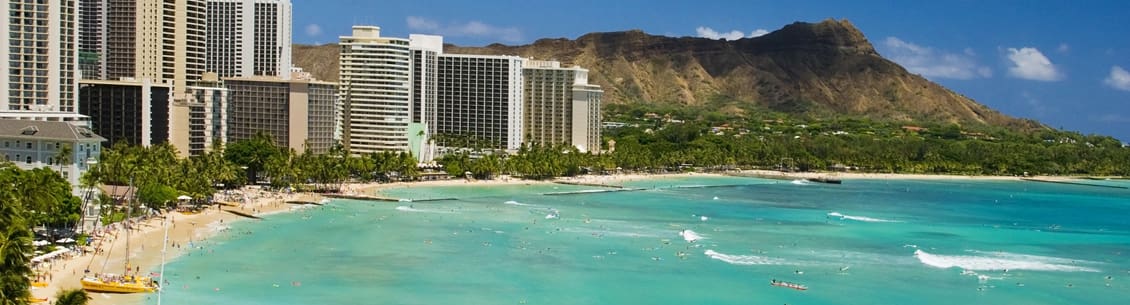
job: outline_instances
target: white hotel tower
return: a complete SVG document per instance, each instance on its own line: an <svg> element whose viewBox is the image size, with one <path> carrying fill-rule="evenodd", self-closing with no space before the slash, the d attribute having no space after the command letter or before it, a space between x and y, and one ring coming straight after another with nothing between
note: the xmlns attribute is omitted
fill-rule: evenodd
<svg viewBox="0 0 1130 305"><path fill-rule="evenodd" d="M77 109L77 81L78 77L77 44L77 2L73 0L5 0L0 7L0 29L4 30L0 37L0 78L4 82L0 89L0 118L67 121L80 119Z"/></svg>
<svg viewBox="0 0 1130 305"><path fill-rule="evenodd" d="M340 57L339 92L342 105L341 124L343 128L342 143L354 155L383 151L408 151L411 120L411 55L408 39L380 37L380 27L372 26L353 26L352 35L340 37Z"/></svg>
<svg viewBox="0 0 1130 305"><path fill-rule="evenodd" d="M278 76L282 79L289 79L292 54L292 5L290 0L207 0L207 35L206 70L217 73L220 78L262 76Z"/></svg>

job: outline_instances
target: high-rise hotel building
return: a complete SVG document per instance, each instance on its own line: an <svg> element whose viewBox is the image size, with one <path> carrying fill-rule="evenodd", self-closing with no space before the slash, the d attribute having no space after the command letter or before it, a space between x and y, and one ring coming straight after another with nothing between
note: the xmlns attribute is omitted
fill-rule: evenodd
<svg viewBox="0 0 1130 305"><path fill-rule="evenodd" d="M411 122L411 55L408 39L381 37L379 26L353 26L352 35L340 37L340 57L339 92L342 109L341 121L343 128L342 142L347 150L356 155L382 151L409 151L409 140L410 126L413 131L420 128Z"/></svg>
<svg viewBox="0 0 1130 305"><path fill-rule="evenodd" d="M183 101L188 93L187 87L200 79L205 69L205 21L206 5L205 0L107 0L105 8L105 40L103 62L106 67L103 79L116 80L124 78L147 79L162 83L169 79L173 81L175 101Z"/></svg>
<svg viewBox="0 0 1130 305"><path fill-rule="evenodd" d="M524 72L525 108L524 129L528 137L526 141L547 144L568 143L583 151L600 152L601 122L600 108L603 92L599 86L588 84L588 70L576 66L563 69L558 61L543 61L531 60L526 62Z"/></svg>
<svg viewBox="0 0 1130 305"><path fill-rule="evenodd" d="M455 54L440 54L438 60L436 96L431 105L434 121L426 122L434 135L445 135L435 137L439 146L449 146L454 143L445 143L444 139L448 136L471 138L465 140L488 149L517 150L523 142L523 88L522 76L524 59L516 56L473 55Z"/></svg>
<svg viewBox="0 0 1130 305"><path fill-rule="evenodd" d="M70 121L79 119L76 106L78 69L77 52L77 3L73 0L7 0L0 7L0 29L4 30L0 37L0 77L4 82L0 89L0 118Z"/></svg>
<svg viewBox="0 0 1130 305"><path fill-rule="evenodd" d="M292 6L290 0L207 0L207 42L206 63L207 71L217 73L220 78L260 76L278 76L285 80L290 78L292 34Z"/></svg>
<svg viewBox="0 0 1130 305"><path fill-rule="evenodd" d="M139 145L146 146L167 142L169 138L169 108L171 104L172 90L172 83L155 83L148 79L98 80L85 79L80 81L79 104L83 114L90 116L91 128L97 133L107 139L106 147L111 147L119 142L123 142L129 145Z"/></svg>
<svg viewBox="0 0 1130 305"><path fill-rule="evenodd" d="M232 78L223 79L225 86L229 91L227 134L229 142L250 139L260 132L264 132L272 137L277 145L290 148L300 152L307 150L319 154L328 152L334 144L335 123L338 115L336 109L338 100L337 83L322 82L307 78L283 79L279 77L261 76Z"/></svg>
<svg viewBox="0 0 1130 305"><path fill-rule="evenodd" d="M212 114L202 111L214 108L214 103L224 103L216 98L225 96L218 83L202 81L205 71L207 0L82 0L79 16L82 34L80 60L85 79L92 79L159 84L171 84L171 98L168 106L167 139L153 139L152 143L169 142L184 156L201 152L201 147L209 147L208 135L212 129L203 118ZM110 105L117 102L83 99L88 102ZM106 83L90 82L87 86L111 86ZM164 117L167 115L154 113L151 117ZM80 109L86 115L94 110ZM92 93L100 91L92 89L82 91Z"/></svg>
<svg viewBox="0 0 1130 305"><path fill-rule="evenodd" d="M81 74L81 79L101 79L105 73L104 56L104 46L106 42L106 21L107 16L106 12L108 0L78 0L78 22L78 63Z"/></svg>
<svg viewBox="0 0 1130 305"><path fill-rule="evenodd" d="M422 161L431 160L428 147L469 148L515 151L525 142L552 143L568 143L583 151L600 151L600 105L603 92L600 87L588 83L588 70L576 66L563 68L559 62L530 60L515 56L457 54L444 54L442 36L410 34L409 39L380 37L380 28L371 26L353 26L353 35L341 37L339 94L344 145L355 155L378 151L410 151Z"/></svg>

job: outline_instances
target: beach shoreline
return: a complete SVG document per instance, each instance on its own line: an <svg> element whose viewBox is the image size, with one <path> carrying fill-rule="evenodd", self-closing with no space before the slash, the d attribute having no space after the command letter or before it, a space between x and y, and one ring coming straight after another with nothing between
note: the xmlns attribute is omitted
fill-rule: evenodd
<svg viewBox="0 0 1130 305"><path fill-rule="evenodd" d="M1062 181L1081 178L1070 177L962 176L958 175L885 174L840 172L785 172L761 170L746 170L737 172L715 173L677 173L655 174L632 173L607 175L586 175L545 180L526 180L504 176L493 180L472 180L460 179L386 183L344 184L341 189L342 195L383 197L382 190L405 187L475 186L528 185L560 183L615 187L623 187L626 182L654 179L685 177L741 177L775 179L828 179L847 180L854 179L927 180L977 180L1020 181L1024 178L1031 178ZM249 198L244 204L232 206L216 205L198 214L187 215L176 212L165 213L169 218L169 247L165 259L166 263L191 249L184 247L172 248L172 242L181 245L202 241L215 236L229 223L251 219L231 213L238 212L250 215L271 215L296 210L296 206L286 202L293 201L319 202L323 197L316 194L271 192L253 188L244 188L240 192ZM125 233L119 231L118 236L104 236L100 248L105 249L104 253L76 255L48 263L43 269L51 275L47 287L32 289L32 296L38 298L49 298L53 301L56 294L65 289L78 289L85 270L93 272L121 273L124 269ZM159 272L162 256L161 250L164 240L163 218L158 216L149 219L136 226L130 234L130 264L140 268L142 275ZM157 297L153 294L113 294L91 293L91 305L130 304L139 304L147 298Z"/></svg>
<svg viewBox="0 0 1130 305"><path fill-rule="evenodd" d="M168 262L189 251L190 246L219 234L229 223L250 219L231 212L238 212L250 215L266 215L290 211L296 207L287 201L319 201L322 197L314 194L288 194L245 188L239 192L247 195L245 203L232 206L217 204L196 214L183 214L179 212L166 212L163 216L168 216L168 246L164 260ZM34 288L31 292L33 298L47 298L53 303L58 292L69 289L81 289L81 280L87 270L92 273L110 273L121 274L125 270L126 232L120 228L116 230L106 230L101 239L95 242L94 247L103 251L73 255L44 264L38 269L45 274L47 286ZM133 225L129 233L129 264L143 275L160 272L165 235L165 219L160 214ZM90 293L90 305L140 304L142 300L156 296L152 294L124 294Z"/></svg>

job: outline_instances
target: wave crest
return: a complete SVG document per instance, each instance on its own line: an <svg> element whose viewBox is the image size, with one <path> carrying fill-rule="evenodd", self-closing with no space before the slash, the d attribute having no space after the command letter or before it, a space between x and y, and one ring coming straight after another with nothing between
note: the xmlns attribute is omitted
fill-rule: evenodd
<svg viewBox="0 0 1130 305"><path fill-rule="evenodd" d="M826 215L830 217L837 217L843 220L852 220L866 222L902 222L900 221L875 218L863 216L846 215L838 212L831 212Z"/></svg>
<svg viewBox="0 0 1130 305"><path fill-rule="evenodd" d="M713 259L719 260L730 264L739 265L780 265L785 264L785 261L781 259L758 256L750 255L731 255L718 252L708 249L703 253L707 256Z"/></svg>
<svg viewBox="0 0 1130 305"><path fill-rule="evenodd" d="M519 202L512 200L510 200L503 203L509 205L522 206L532 206L534 205Z"/></svg>
<svg viewBox="0 0 1130 305"><path fill-rule="evenodd" d="M679 235L684 238L685 241L690 242L692 243L705 238L692 230L687 229L689 230L683 230L679 232Z"/></svg>
<svg viewBox="0 0 1130 305"><path fill-rule="evenodd" d="M1043 271L1074 272L1100 272L1098 269L1075 265L1079 264L1095 264L1094 262L1061 258L998 252L985 252L971 251L985 256L961 255L941 255L928 253L919 249L914 251L914 255L921 263L938 268L950 268L957 267L966 270L984 271L993 270L1020 270Z"/></svg>

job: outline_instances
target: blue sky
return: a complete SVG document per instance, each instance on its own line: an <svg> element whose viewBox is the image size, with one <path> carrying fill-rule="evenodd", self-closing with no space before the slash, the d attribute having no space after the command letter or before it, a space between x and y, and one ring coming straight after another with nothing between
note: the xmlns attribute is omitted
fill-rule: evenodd
<svg viewBox="0 0 1130 305"><path fill-rule="evenodd" d="M316 44L336 42L339 36L348 34L353 24L380 25L384 36L405 37L410 33L445 35L445 42L476 47L492 43L526 44L540 38L575 38L586 33L638 29L657 35L719 38L749 36L772 31L795 21L815 22L829 18L847 18L863 32L884 57L895 61L912 71L1011 116L1035 119L1051 126L1079 132L1109 135L1130 143L1130 5L1130 1L666 1L614 0L592 1L411 1L293 0L294 42Z"/></svg>

